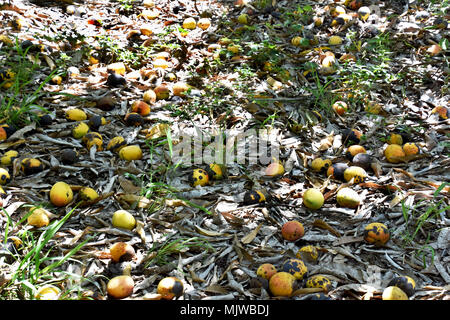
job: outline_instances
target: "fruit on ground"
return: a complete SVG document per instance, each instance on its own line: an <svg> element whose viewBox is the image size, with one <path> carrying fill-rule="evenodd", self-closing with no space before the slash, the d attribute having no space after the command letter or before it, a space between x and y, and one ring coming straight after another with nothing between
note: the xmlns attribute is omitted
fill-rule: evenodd
<svg viewBox="0 0 450 320"><path fill-rule="evenodd" d="M273 275L277 273L277 271L276 267L272 264L268 263L263 263L265 264L260 265L257 270L257 275L262 278L269 280Z"/></svg>
<svg viewBox="0 0 450 320"><path fill-rule="evenodd" d="M129 112L131 113L127 113L124 118L125 123L129 126L141 126L144 122L144 120L142 116L138 113L134 112Z"/></svg>
<svg viewBox="0 0 450 320"><path fill-rule="evenodd" d="M321 208L324 202L324 197L322 193L319 189L315 188L309 188L304 192L303 197L303 204L308 208L314 210Z"/></svg>
<svg viewBox="0 0 450 320"><path fill-rule="evenodd" d="M296 255L296 259L297 258L310 263L315 262L318 258L319 253L316 247L311 245L307 245L302 247L297 251Z"/></svg>
<svg viewBox="0 0 450 320"><path fill-rule="evenodd" d="M42 162L38 159L36 158L24 158L21 162L21 170L25 175L29 175L41 172L44 170L44 166Z"/></svg>
<svg viewBox="0 0 450 320"><path fill-rule="evenodd" d="M122 76L125 75L126 69L125 64L122 62L115 62L117 63L112 63L107 66L107 70L109 73L114 72L117 74Z"/></svg>
<svg viewBox="0 0 450 320"><path fill-rule="evenodd" d="M165 84L161 84L159 85L152 90L155 92L155 93L157 100L164 100L170 97L170 90Z"/></svg>
<svg viewBox="0 0 450 320"><path fill-rule="evenodd" d="M356 144L360 144L362 134L359 130L355 129L345 129L342 135L344 144L349 145Z"/></svg>
<svg viewBox="0 0 450 320"><path fill-rule="evenodd" d="M416 285L414 279L408 276L398 276L396 277L395 277L389 282L387 286L395 286L399 288L404 292L406 293L408 297L410 297L415 294L415 289Z"/></svg>
<svg viewBox="0 0 450 320"><path fill-rule="evenodd" d="M58 300L60 292L60 289L52 285L46 285L41 287L36 291L35 298L39 300Z"/></svg>
<svg viewBox="0 0 450 320"><path fill-rule="evenodd" d="M61 151L61 160L63 164L72 164L78 161L78 153L75 151L71 149L65 149Z"/></svg>
<svg viewBox="0 0 450 320"><path fill-rule="evenodd" d="M350 208L356 208L360 205L361 201L359 194L355 191L349 188L343 188L338 191L336 196L337 202L340 206Z"/></svg>
<svg viewBox="0 0 450 320"><path fill-rule="evenodd" d="M366 153L358 153L353 157L352 162L353 165L356 166L360 167L367 171L368 170L372 167L372 165L375 161L375 159L370 155Z"/></svg>
<svg viewBox="0 0 450 320"><path fill-rule="evenodd" d="M348 147L346 152L346 156L348 160L352 160L355 155L362 153L366 153L366 149L363 146L359 145L352 145Z"/></svg>
<svg viewBox="0 0 450 320"><path fill-rule="evenodd" d="M115 262L120 262L129 261L133 260L136 256L136 254L134 248L130 244L123 242L115 242L110 248L111 259Z"/></svg>
<svg viewBox="0 0 450 320"><path fill-rule="evenodd" d="M239 14L238 19L237 19L240 24L247 25L249 22L249 15L244 13L240 15Z"/></svg>
<svg viewBox="0 0 450 320"><path fill-rule="evenodd" d="M94 131L98 131L99 127L106 124L107 122L105 118L99 115L94 115L89 119L88 124L89 128Z"/></svg>
<svg viewBox="0 0 450 320"><path fill-rule="evenodd" d="M209 176L206 170L199 168L193 170L191 175L189 178L190 181L193 187L200 186L204 186L208 184L209 182Z"/></svg>
<svg viewBox="0 0 450 320"><path fill-rule="evenodd" d="M294 276L287 272L278 272L270 278L269 283L269 289L273 296L281 296L288 297L294 292L296 280Z"/></svg>
<svg viewBox="0 0 450 320"><path fill-rule="evenodd" d="M33 207L28 211L31 213L27 218L27 223L30 225L38 228L47 226L49 224L50 220L48 215L46 211L42 208Z"/></svg>
<svg viewBox="0 0 450 320"><path fill-rule="evenodd" d="M189 86L187 83L183 82L178 82L173 85L172 90L173 95L181 97L185 96L190 87Z"/></svg>
<svg viewBox="0 0 450 320"><path fill-rule="evenodd" d="M395 286L389 286L383 290L382 296L382 300L409 300L407 295L404 291L399 288Z"/></svg>
<svg viewBox="0 0 450 320"><path fill-rule="evenodd" d="M367 243L376 245L377 246L383 246L389 241L390 237L390 233L386 225L385 225L381 223L375 222L367 225L364 230L363 235L364 239Z"/></svg>
<svg viewBox="0 0 450 320"><path fill-rule="evenodd" d="M0 168L0 185L4 185L10 182L11 180L10 174L9 174L8 170L4 168Z"/></svg>
<svg viewBox="0 0 450 320"><path fill-rule="evenodd" d="M175 277L166 277L161 280L158 284L157 289L157 293L161 295L163 299L170 300L174 298L175 297L179 297L183 294L184 288L183 282L179 279Z"/></svg>
<svg viewBox="0 0 450 320"><path fill-rule="evenodd" d="M70 203L73 199L73 192L70 186L66 182L60 181L54 184L51 189L49 194L50 200L50 202L54 205L58 207L62 207Z"/></svg>
<svg viewBox="0 0 450 320"><path fill-rule="evenodd" d="M405 156L415 155L419 154L420 150L418 146L415 143L411 142L407 142L409 143L405 143L402 148L405 154Z"/></svg>
<svg viewBox="0 0 450 320"><path fill-rule="evenodd" d="M150 105L149 105L144 101L134 101L132 104L131 108L131 112L140 114L142 116L146 116L150 114L151 110Z"/></svg>
<svg viewBox="0 0 450 320"><path fill-rule="evenodd" d="M113 96L109 95L106 95L106 96L99 98L96 102L96 107L104 111L110 111L114 109L116 102Z"/></svg>
<svg viewBox="0 0 450 320"><path fill-rule="evenodd" d="M442 120L446 120L450 118L450 109L444 106L438 106L434 108L433 109L431 113L434 114L438 114L439 118Z"/></svg>
<svg viewBox="0 0 450 320"><path fill-rule="evenodd" d="M82 141L85 145L88 150L92 148L94 146L96 146L98 152L103 150L103 139L100 133L96 132L90 132L83 136Z"/></svg>
<svg viewBox="0 0 450 320"><path fill-rule="evenodd" d="M389 144L384 151L384 155L385 155L387 161L391 163L397 163L402 162L402 160L406 155L401 145L395 144Z"/></svg>
<svg viewBox="0 0 450 320"><path fill-rule="evenodd" d="M19 157L19 153L15 150L10 150L6 152L5 152L3 156L1 158L1 165L7 166L11 165L14 161L16 159Z"/></svg>
<svg viewBox="0 0 450 320"><path fill-rule="evenodd" d="M296 241L302 237L303 237L305 233L303 225L299 221L293 220L294 221L289 221L283 224L283 225L281 229L281 233L283 238L288 241Z"/></svg>
<svg viewBox="0 0 450 320"><path fill-rule="evenodd" d="M256 190L249 190L244 194L243 201L244 205L250 205L259 203L267 201L266 200L265 194L260 191Z"/></svg>
<svg viewBox="0 0 450 320"><path fill-rule="evenodd" d="M328 170L328 169L332 164L331 160L327 159L317 158L311 162L311 168L316 172L324 172Z"/></svg>
<svg viewBox="0 0 450 320"><path fill-rule="evenodd" d="M144 102L149 103L147 104L155 103L157 99L156 93L151 89L149 89L144 92L143 97Z"/></svg>
<svg viewBox="0 0 450 320"><path fill-rule="evenodd" d="M387 141L388 144L393 144L402 145L403 143L403 138L401 134L393 133L391 133Z"/></svg>
<svg viewBox="0 0 450 320"><path fill-rule="evenodd" d="M133 215L127 211L122 209L120 210L115 211L112 217L112 224L114 227L126 229L131 230L136 226L136 221Z"/></svg>
<svg viewBox="0 0 450 320"><path fill-rule="evenodd" d="M338 114L342 116L344 113L348 111L348 106L346 102L342 101L337 101L332 105L332 109Z"/></svg>
<svg viewBox="0 0 450 320"><path fill-rule="evenodd" d="M67 110L66 109L65 116L67 120L76 121L83 121L87 119L87 115L83 110L76 108L72 108Z"/></svg>
<svg viewBox="0 0 450 320"><path fill-rule="evenodd" d="M107 286L107 292L110 297L117 299L121 299L125 298L129 296L133 293L134 287L134 281L131 276L125 275L122 275L114 277L108 281Z"/></svg>
<svg viewBox="0 0 450 320"><path fill-rule="evenodd" d="M99 196L97 192L92 188L88 187L82 187L79 191L78 195L81 200L90 202L95 200L100 197Z"/></svg>
<svg viewBox="0 0 450 320"><path fill-rule="evenodd" d="M90 128L89 127L85 122L79 122L75 124L75 125L72 129L72 136L76 139L80 139L84 137L88 132Z"/></svg>
<svg viewBox="0 0 450 320"><path fill-rule="evenodd" d="M126 84L126 80L125 77L114 72L113 72L108 75L106 83L109 87L118 87Z"/></svg>
<svg viewBox="0 0 450 320"><path fill-rule="evenodd" d="M122 148L126 146L126 142L124 138L121 136L116 136L110 140L107 146L106 150L114 152L119 152Z"/></svg>
<svg viewBox="0 0 450 320"><path fill-rule="evenodd" d="M287 272L293 275L296 280L302 280L307 274L308 269L302 260L294 258L290 259L288 259L284 262L282 266L282 270L283 272Z"/></svg>
<svg viewBox="0 0 450 320"><path fill-rule="evenodd" d="M125 146L121 148L119 152L119 156L121 159L129 161L138 160L142 159L143 155L142 151L139 145L131 145L129 146Z"/></svg>
<svg viewBox="0 0 450 320"><path fill-rule="evenodd" d="M307 281L306 282L306 287L309 288L321 288L326 292L330 291L332 287L332 285L331 280L324 276L320 275L314 275L310 277L309 277Z"/></svg>
<svg viewBox="0 0 450 320"><path fill-rule="evenodd" d="M196 28L197 24L195 20L196 19L189 17L191 18L186 18L183 22L182 27L185 29L192 30Z"/></svg>
<svg viewBox="0 0 450 320"><path fill-rule="evenodd" d="M366 179L367 175L366 171L362 168L357 166L349 166L344 172L344 177L345 181L350 182L353 178L353 183L362 183Z"/></svg>
<svg viewBox="0 0 450 320"><path fill-rule="evenodd" d="M343 40L340 36L331 36L329 39L328 44L331 45L338 45L342 44Z"/></svg>
<svg viewBox="0 0 450 320"><path fill-rule="evenodd" d="M265 171L265 175L271 177L276 177L284 174L284 169L283 165L279 162L272 162L266 169Z"/></svg>
<svg viewBox="0 0 450 320"><path fill-rule="evenodd" d="M223 178L223 173L221 165L215 163L211 163L206 169L207 173L208 173L209 177L215 180L219 180Z"/></svg>
<svg viewBox="0 0 450 320"><path fill-rule="evenodd" d="M197 25L200 29L204 30L208 29L211 25L211 20L208 18L202 18L198 21Z"/></svg>
<svg viewBox="0 0 450 320"><path fill-rule="evenodd" d="M327 171L327 176L339 180L344 180L344 173L348 166L346 163L336 163L329 167Z"/></svg>
<svg viewBox="0 0 450 320"><path fill-rule="evenodd" d="M365 6L358 8L358 14L359 18L363 21L367 21L370 15L370 8L366 6Z"/></svg>

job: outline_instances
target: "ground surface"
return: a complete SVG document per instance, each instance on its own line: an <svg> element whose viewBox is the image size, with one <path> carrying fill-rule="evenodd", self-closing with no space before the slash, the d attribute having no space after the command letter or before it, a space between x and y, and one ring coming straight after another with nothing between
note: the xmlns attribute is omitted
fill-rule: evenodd
<svg viewBox="0 0 450 320"><path fill-rule="evenodd" d="M333 299L381 299L382 291L395 276L406 275L416 280L416 291L409 299L448 299L450 278L449 155L450 141L448 116L439 117L435 108L449 106L449 61L448 2L362 1L373 12L365 22L355 11L336 1L154 1L155 7L147 7L140 1L66 1L15 1L5 3L0 12L2 34L14 42L1 39L1 68L15 72L14 80L3 72L3 80L12 84L1 89L2 123L17 126L0 145L3 154L16 149L20 156L10 165L3 163L13 179L2 187L5 191L0 226L3 248L0 254L0 294L3 299L32 299L40 286L53 285L61 290L60 299L92 298L107 299L106 285L112 277L129 272L136 285L129 299L157 299L156 288L162 278L173 275L184 282L184 299L276 299L256 276L258 266L270 262L280 271L287 258L295 258L299 248L310 244L320 253L316 262L303 259L308 271L288 299L306 299L320 289L307 288L305 281L315 274L327 277L331 283L327 296ZM173 157L178 147L190 137L225 137L227 143L238 134L258 133L254 142L235 147L245 162L229 157L223 166L225 178L194 188L188 180L194 168L208 165ZM355 128L362 133L360 143L377 161L362 184L328 178L326 172L314 172L310 163L317 158L347 163L344 130ZM102 135L103 146L87 149L83 140L73 137L73 127L79 123L66 118L66 109L81 108L90 119L97 114L107 121L94 130ZM148 102L152 111L136 126L124 120L134 101L163 83L173 91L168 98ZM403 133L403 138L419 145L420 153L390 164L383 153L391 132ZM286 171L279 177L266 177L267 163L250 161L256 156L252 147L263 142L280 151L274 154ZM390 239L385 246L373 246L362 239L366 224L380 221L390 230ZM143 159L127 161L106 147L111 139L121 135L127 145L139 145L143 152ZM50 188L60 180L72 186L74 201L58 208L49 201ZM113 262L108 248L118 240L132 245L137 254L132 261ZM356 191L362 199L358 208L350 209L337 204L336 192L346 186ZM30 206L43 206L50 214L50 226L38 228L27 224ZM283 240L281 226L292 219L302 222L306 234L296 242ZM121 208L133 214L138 223L132 231L112 226L112 214ZM323 206L315 211L305 207L302 197L307 188L319 188L326 197ZM108 83L109 69L115 62L124 62L126 83L115 86ZM43 171L26 175L21 169L22 158L38 158L44 165ZM192 16L197 22L201 16L211 19L210 28L182 29L183 20ZM262 190L268 201L249 205L243 203L245 191ZM89 204L79 205L81 187L92 187L101 197ZM217 146L207 140L198 145L201 151L233 153L232 144ZM80 158L73 164L62 163L62 150L76 150ZM173 85L184 81L191 87L185 95L174 96ZM111 111L99 108L98 99L105 96L114 97ZM340 116L331 108L336 101L346 101L349 110ZM349 20L335 20L335 6L344 6ZM39 124L37 116L48 113L53 117L50 125ZM25 39L44 46L44 51L22 45ZM339 35L344 42L330 46L329 37ZM248 23L237 18L244 13L248 14ZM376 115L367 106L383 108ZM205 158L196 153L191 159L200 161ZM155 61L155 55L163 53L165 58ZM62 81L52 80L58 74Z"/></svg>

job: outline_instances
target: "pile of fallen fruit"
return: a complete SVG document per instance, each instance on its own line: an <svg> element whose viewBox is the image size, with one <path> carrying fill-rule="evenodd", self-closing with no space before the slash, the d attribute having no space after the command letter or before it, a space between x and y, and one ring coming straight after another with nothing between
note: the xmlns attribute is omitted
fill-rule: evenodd
<svg viewBox="0 0 450 320"><path fill-rule="evenodd" d="M450 137L448 8L423 1L411 8L407 1L228 1L208 0L186 1L142 0L94 1L19 1L1 5L0 59L1 63L0 184L2 211L0 218L0 299L180 299L191 300L268 299L449 300L450 273L450 212L449 193ZM280 152L268 164L252 163L251 145L241 146L246 161L192 163L191 154L181 162L174 161L174 150L187 138L226 136L214 153L234 152L227 143L237 133L256 129L263 132L254 143L267 142ZM205 140L199 147L207 152Z"/></svg>

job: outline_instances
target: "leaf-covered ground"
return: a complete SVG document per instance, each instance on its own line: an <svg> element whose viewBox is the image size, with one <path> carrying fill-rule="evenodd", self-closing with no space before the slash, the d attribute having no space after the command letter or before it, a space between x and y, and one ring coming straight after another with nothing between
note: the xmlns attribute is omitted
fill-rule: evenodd
<svg viewBox="0 0 450 320"><path fill-rule="evenodd" d="M319 291L332 300L381 299L384 290L396 276L407 276L415 280L415 290L408 299L449 300L450 261L449 146L449 1L243 1L199 0L195 1L135 0L101 1L15 1L4 1L0 11L1 107L1 143L4 190L0 220L0 295L2 299L35 299L40 288L50 285L58 289L58 299L113 299L107 292L107 281L124 273L134 280L133 292L125 299L160 299L156 289L161 279L173 276L181 280L185 289L180 299L192 300L205 299L310 299ZM345 135L352 128L361 133L358 144L370 155L365 180L341 180L329 175L326 161L322 170L315 170L316 158L354 166L347 154L351 142ZM275 294L257 274L258 267L268 262L281 272L287 259L300 258L307 269L284 294ZM211 163L197 153L176 159L175 153L189 137L203 153L223 154L223 179L210 179L209 185L193 187L191 177L195 168L207 168ZM281 175L267 176L267 164L256 160L255 146L264 142L279 153L271 160L284 166ZM391 234L388 243L378 246L367 242L363 234L368 223L383 223ZM70 185L74 199L62 207L49 200L51 186L61 181ZM120 135L123 145L139 146L143 156L128 162L109 142ZM301 222L305 234L297 241L284 240L280 228L292 219ZM118 241L133 246L132 260L115 262L109 248ZM112 216L118 210L127 210L137 221L131 230L113 226ZM345 187L357 192L360 202L352 209L337 203L337 193ZM307 188L320 189L325 201L317 210L306 207L303 197ZM30 225L31 207L45 208L50 224L39 227ZM388 162L385 153L392 133L400 134L399 151ZM151 112L131 121L134 102L145 100ZM243 196L251 190L260 191L267 201L248 205ZM237 134L259 132L253 143L232 145ZM321 275L330 281L327 289L312 287L310 278ZM26 172L25 158L40 159L42 168ZM82 187L93 188L99 197L91 201L82 198ZM87 145L84 129L100 134L101 139ZM418 147L418 154L404 155L402 144L411 143ZM307 245L318 251L317 260L298 252ZM170 89L168 97L154 98L162 84ZM83 110L87 119L72 118L73 108ZM200 137L226 137L219 145L212 140L200 141ZM197 23L192 30L182 23L190 17ZM73 162L66 160L68 149L78 153ZM184 94L176 95L178 84L187 84ZM344 112L332 107L341 100ZM18 155L7 157L13 149ZM115 72L124 76L112 79Z"/></svg>

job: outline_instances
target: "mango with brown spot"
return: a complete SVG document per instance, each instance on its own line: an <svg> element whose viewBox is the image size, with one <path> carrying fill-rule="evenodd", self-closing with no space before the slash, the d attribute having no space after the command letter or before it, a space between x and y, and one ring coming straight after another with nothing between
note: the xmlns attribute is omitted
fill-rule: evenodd
<svg viewBox="0 0 450 320"><path fill-rule="evenodd" d="M364 230L363 235L364 239L367 243L376 245L377 246L383 246L389 241L390 237L390 233L387 227L387 226L382 223L375 222L367 225Z"/></svg>

